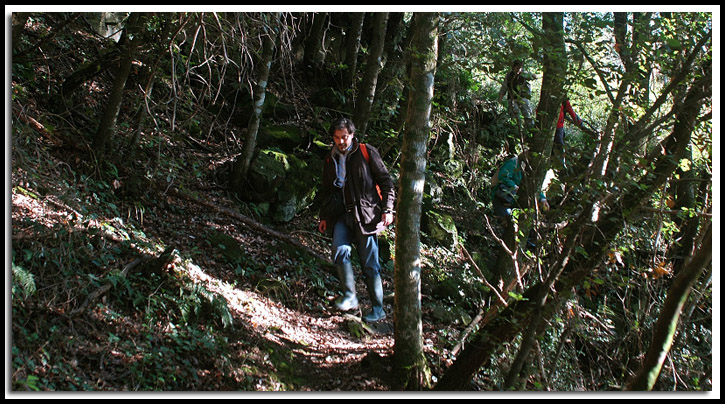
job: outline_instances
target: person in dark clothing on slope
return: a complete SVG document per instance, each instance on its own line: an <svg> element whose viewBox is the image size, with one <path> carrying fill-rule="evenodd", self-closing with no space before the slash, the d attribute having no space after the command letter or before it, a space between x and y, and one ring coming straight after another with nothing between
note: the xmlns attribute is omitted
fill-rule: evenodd
<svg viewBox="0 0 725 404"><path fill-rule="evenodd" d="M498 100L500 103L504 96L508 94L508 100L509 112L518 123L523 115L525 125L525 129L530 130L534 125L534 119L532 109L530 102L531 94L531 88L528 80L532 80L536 77L523 71L523 62L517 59L512 64L512 68L507 74L499 92Z"/></svg>
<svg viewBox="0 0 725 404"><path fill-rule="evenodd" d="M383 292L378 251L378 233L393 223L395 196L394 183L376 147L359 143L355 136L355 127L352 121L346 118L340 118L331 124L330 131L334 144L330 152L324 159L320 196L322 202L318 230L323 233L332 232L332 256L342 288L343 295L336 304L339 310L346 311L358 308L358 303L351 257L353 243L355 243L362 268L363 276L373 309L362 317L367 322L379 321L387 317L383 308Z"/></svg>

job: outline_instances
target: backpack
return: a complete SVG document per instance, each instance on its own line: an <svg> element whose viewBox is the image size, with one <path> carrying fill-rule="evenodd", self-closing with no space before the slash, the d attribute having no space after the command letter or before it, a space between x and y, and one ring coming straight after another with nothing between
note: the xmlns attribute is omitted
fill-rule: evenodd
<svg viewBox="0 0 725 404"><path fill-rule="evenodd" d="M367 163L369 164L369 159L370 159L366 144L362 143L359 143L360 150ZM376 182L375 186L376 185L377 192L381 201L382 201L382 195L381 190L378 184Z"/></svg>
<svg viewBox="0 0 725 404"><path fill-rule="evenodd" d="M492 175L490 182L490 184L492 188L496 188L499 183L499 175L500 167L496 169Z"/></svg>

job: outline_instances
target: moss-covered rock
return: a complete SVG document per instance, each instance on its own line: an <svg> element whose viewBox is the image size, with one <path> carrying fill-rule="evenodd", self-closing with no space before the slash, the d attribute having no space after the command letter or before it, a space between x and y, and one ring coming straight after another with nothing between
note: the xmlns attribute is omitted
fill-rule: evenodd
<svg viewBox="0 0 725 404"><path fill-rule="evenodd" d="M431 210L425 213L425 223L429 240L449 249L454 249L458 242L458 234L457 229L452 217L445 213L438 212L434 210Z"/></svg>
<svg viewBox="0 0 725 404"><path fill-rule="evenodd" d="M261 150L252 161L248 174L248 178L250 189L248 194L240 195L248 201L261 202L270 202L277 190L283 183L286 177L289 164L285 154L272 150Z"/></svg>
<svg viewBox="0 0 725 404"><path fill-rule="evenodd" d="M279 223L289 222L297 214L310 206L313 202L318 189L319 177L321 173L321 162L315 155L306 155L302 158L279 150L267 149L260 151L251 164L249 175L250 190L247 201L270 203L269 216L272 221Z"/></svg>
<svg viewBox="0 0 725 404"><path fill-rule="evenodd" d="M292 125L266 125L262 127L257 141L260 148L277 147L286 152L291 152L306 145L307 139L299 127Z"/></svg>

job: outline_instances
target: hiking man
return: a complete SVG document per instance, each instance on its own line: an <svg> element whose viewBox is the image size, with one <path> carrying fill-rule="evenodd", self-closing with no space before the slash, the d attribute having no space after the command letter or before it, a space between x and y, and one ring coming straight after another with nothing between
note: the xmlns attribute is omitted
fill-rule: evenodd
<svg viewBox="0 0 725 404"><path fill-rule="evenodd" d="M353 241L355 243L362 268L363 277L372 305L372 310L363 316L363 321L372 322L384 319L386 315L383 309L383 292L378 253L378 234L393 222L395 196L394 183L377 149L371 146L359 143L355 136L355 127L351 119L341 118L332 123L329 132L335 142L330 152L324 159L320 196L322 202L318 230L323 233L332 230L332 251L333 259L342 288L343 295L336 304L337 308L342 311L355 310L358 306L351 256Z"/></svg>
<svg viewBox="0 0 725 404"><path fill-rule="evenodd" d="M520 124L520 116L523 115L525 124L527 129L533 128L534 124L532 109L530 104L531 90L528 80L532 80L536 77L523 71L523 62L517 59L513 62L511 70L507 74L499 92L498 100L500 103L504 96L508 93L508 100L509 112L516 120Z"/></svg>

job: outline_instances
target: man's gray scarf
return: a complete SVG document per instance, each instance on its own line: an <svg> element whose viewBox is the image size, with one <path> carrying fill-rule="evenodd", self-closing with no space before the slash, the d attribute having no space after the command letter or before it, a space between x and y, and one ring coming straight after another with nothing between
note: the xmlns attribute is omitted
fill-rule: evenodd
<svg viewBox="0 0 725 404"><path fill-rule="evenodd" d="M333 184L337 187L342 189L345 183L346 175L346 159L348 153L352 147L352 144L348 149L342 152L335 146L333 146L332 153L333 161L335 165L336 173L336 178Z"/></svg>

